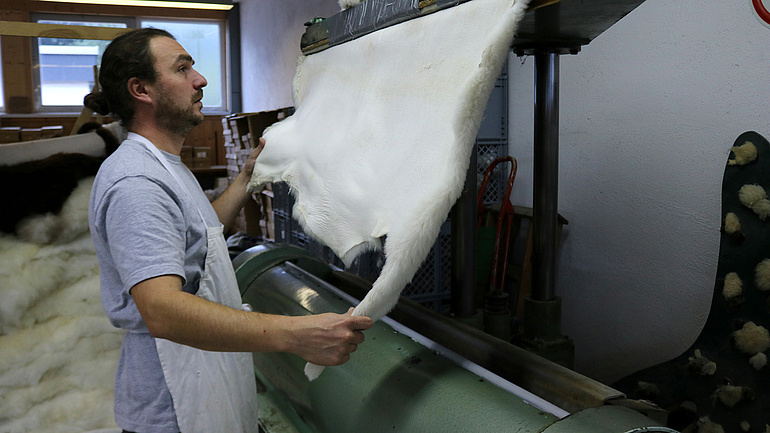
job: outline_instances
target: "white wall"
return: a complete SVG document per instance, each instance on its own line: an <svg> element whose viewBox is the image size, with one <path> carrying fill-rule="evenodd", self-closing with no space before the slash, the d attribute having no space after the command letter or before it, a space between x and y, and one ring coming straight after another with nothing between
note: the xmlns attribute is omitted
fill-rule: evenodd
<svg viewBox="0 0 770 433"><path fill-rule="evenodd" d="M292 106L291 86L297 59L300 54L300 39L305 30L304 23L317 16L327 17L339 12L340 8L336 0L284 0L276 1L254 0L240 0L241 42L243 112L258 112Z"/></svg>
<svg viewBox="0 0 770 433"><path fill-rule="evenodd" d="M753 17L750 0L648 0L574 56L561 56L561 107L559 212L568 219L558 266L557 295L563 296L563 332L574 339L576 346L576 370L608 383L642 368L671 359L686 350L700 332L709 310L716 275L721 217L721 182L730 147L740 133L753 129L770 139L770 121L768 75L770 68L770 30ZM513 204L532 205L532 125L534 58L510 57L510 110L511 152L520 162Z"/></svg>

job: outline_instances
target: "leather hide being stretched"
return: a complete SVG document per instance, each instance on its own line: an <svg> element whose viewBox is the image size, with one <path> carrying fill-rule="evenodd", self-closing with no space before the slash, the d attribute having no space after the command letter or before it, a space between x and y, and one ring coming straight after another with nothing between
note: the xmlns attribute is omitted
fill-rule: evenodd
<svg viewBox="0 0 770 433"><path fill-rule="evenodd" d="M389 312L431 248L450 209L461 193L475 137L490 93L504 63L517 25L526 10L526 0L475 0L390 27L300 59L294 80L295 114L265 131L266 147L258 159L249 188L253 190L266 182L287 181L296 200L293 212L306 233L331 248L348 265L363 251L380 248L380 238L387 235L384 249L386 261L378 280L353 313L377 320ZM320 369L306 372L311 379Z"/></svg>

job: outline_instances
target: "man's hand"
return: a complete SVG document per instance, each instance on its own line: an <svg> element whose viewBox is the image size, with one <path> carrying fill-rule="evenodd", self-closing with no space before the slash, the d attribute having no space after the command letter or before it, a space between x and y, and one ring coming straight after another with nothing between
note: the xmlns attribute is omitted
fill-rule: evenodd
<svg viewBox="0 0 770 433"><path fill-rule="evenodd" d="M247 179L250 179L253 173L254 166L257 158L264 148L266 142L264 138L260 137L258 144L252 151L249 156L241 171L245 175L247 176Z"/></svg>
<svg viewBox="0 0 770 433"><path fill-rule="evenodd" d="M357 345L363 342L365 337L362 331L371 328L373 323L370 318L363 316L352 316L353 307L346 314L342 315L330 313L300 317L301 329L296 329L294 334L297 338L290 351L297 354L307 361L317 365L330 366L340 365L350 360L350 354L357 349Z"/></svg>
<svg viewBox="0 0 770 433"><path fill-rule="evenodd" d="M235 217L240 211L251 196L247 190L247 186L252 176L256 160L264 148L265 144L265 140L260 138L259 143L252 151L249 156L241 171L230 186L223 192L221 196L212 203L212 205L220 221L225 227L226 233Z"/></svg>

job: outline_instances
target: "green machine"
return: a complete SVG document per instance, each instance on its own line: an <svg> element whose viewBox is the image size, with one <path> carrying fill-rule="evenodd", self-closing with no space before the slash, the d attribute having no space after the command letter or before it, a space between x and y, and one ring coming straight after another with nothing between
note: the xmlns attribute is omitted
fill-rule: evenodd
<svg viewBox="0 0 770 433"><path fill-rule="evenodd" d="M392 312L365 332L366 340L344 366L329 367L312 383L304 375L305 361L291 354L254 353L254 364L257 381L260 426L266 433L450 433L459 432L626 433L659 432L677 433L666 426L667 413L652 404L626 399L622 393L539 356L402 298ZM285 315L303 315L329 312L344 313L364 297L372 284L326 264L299 247L265 243L241 253L233 262L244 303L252 305L255 311ZM575 53L645 0L587 0L576 2L553 0L532 0L520 25L512 50L519 55L534 55L537 61L536 76L536 95L545 95L545 115L536 114L536 130L557 132L558 92L558 55ZM369 0L331 17L309 21L301 42L302 53L310 55L385 27L450 7L469 0ZM536 245L549 245L535 262L544 264L534 271L544 292L535 297L538 301L551 302L555 240L548 237L556 229L556 179L552 172L536 167L536 175L546 187L535 191L536 207L541 222L535 232ZM554 132L535 146L537 152L547 151L547 169L557 156ZM476 228L475 220L458 218L459 233L472 243ZM475 215L476 199L460 197L457 207ZM458 267L466 275L476 275L460 264L465 262L458 257ZM457 257L465 256L460 248Z"/></svg>
<svg viewBox="0 0 770 433"><path fill-rule="evenodd" d="M392 313L365 332L366 340L345 365L327 368L319 378L310 383L304 375L304 360L291 354L254 353L254 365L259 387L259 416L262 429L268 433L299 432L307 433L386 432L442 433L457 432L629 433L636 432L676 432L665 426L663 411L642 402L626 400L620 392L456 321L438 314L406 299L402 299ZM303 315L330 312L344 313L362 297L371 284L348 273L332 268L298 247L278 244L266 244L254 247L239 255L233 262L244 302L261 312L286 315Z"/></svg>

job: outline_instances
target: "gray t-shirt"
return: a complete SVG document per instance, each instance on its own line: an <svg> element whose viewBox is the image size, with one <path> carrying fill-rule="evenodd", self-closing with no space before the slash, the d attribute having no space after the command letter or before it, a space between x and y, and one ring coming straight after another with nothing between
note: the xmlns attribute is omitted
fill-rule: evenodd
<svg viewBox="0 0 770 433"><path fill-rule="evenodd" d="M147 279L163 275L177 275L183 278L183 291L196 294L203 269L207 250L206 227L220 225L217 216L195 178L178 156L162 152L185 187L186 192L149 150L129 137L101 166L93 186L89 208L89 223L100 267L101 293L103 306L112 324L127 331L122 344L115 385L115 418L118 425L127 431L179 432L169 390L165 382L154 339L149 333L129 291L136 284ZM193 202L197 205L206 221L204 226Z"/></svg>

